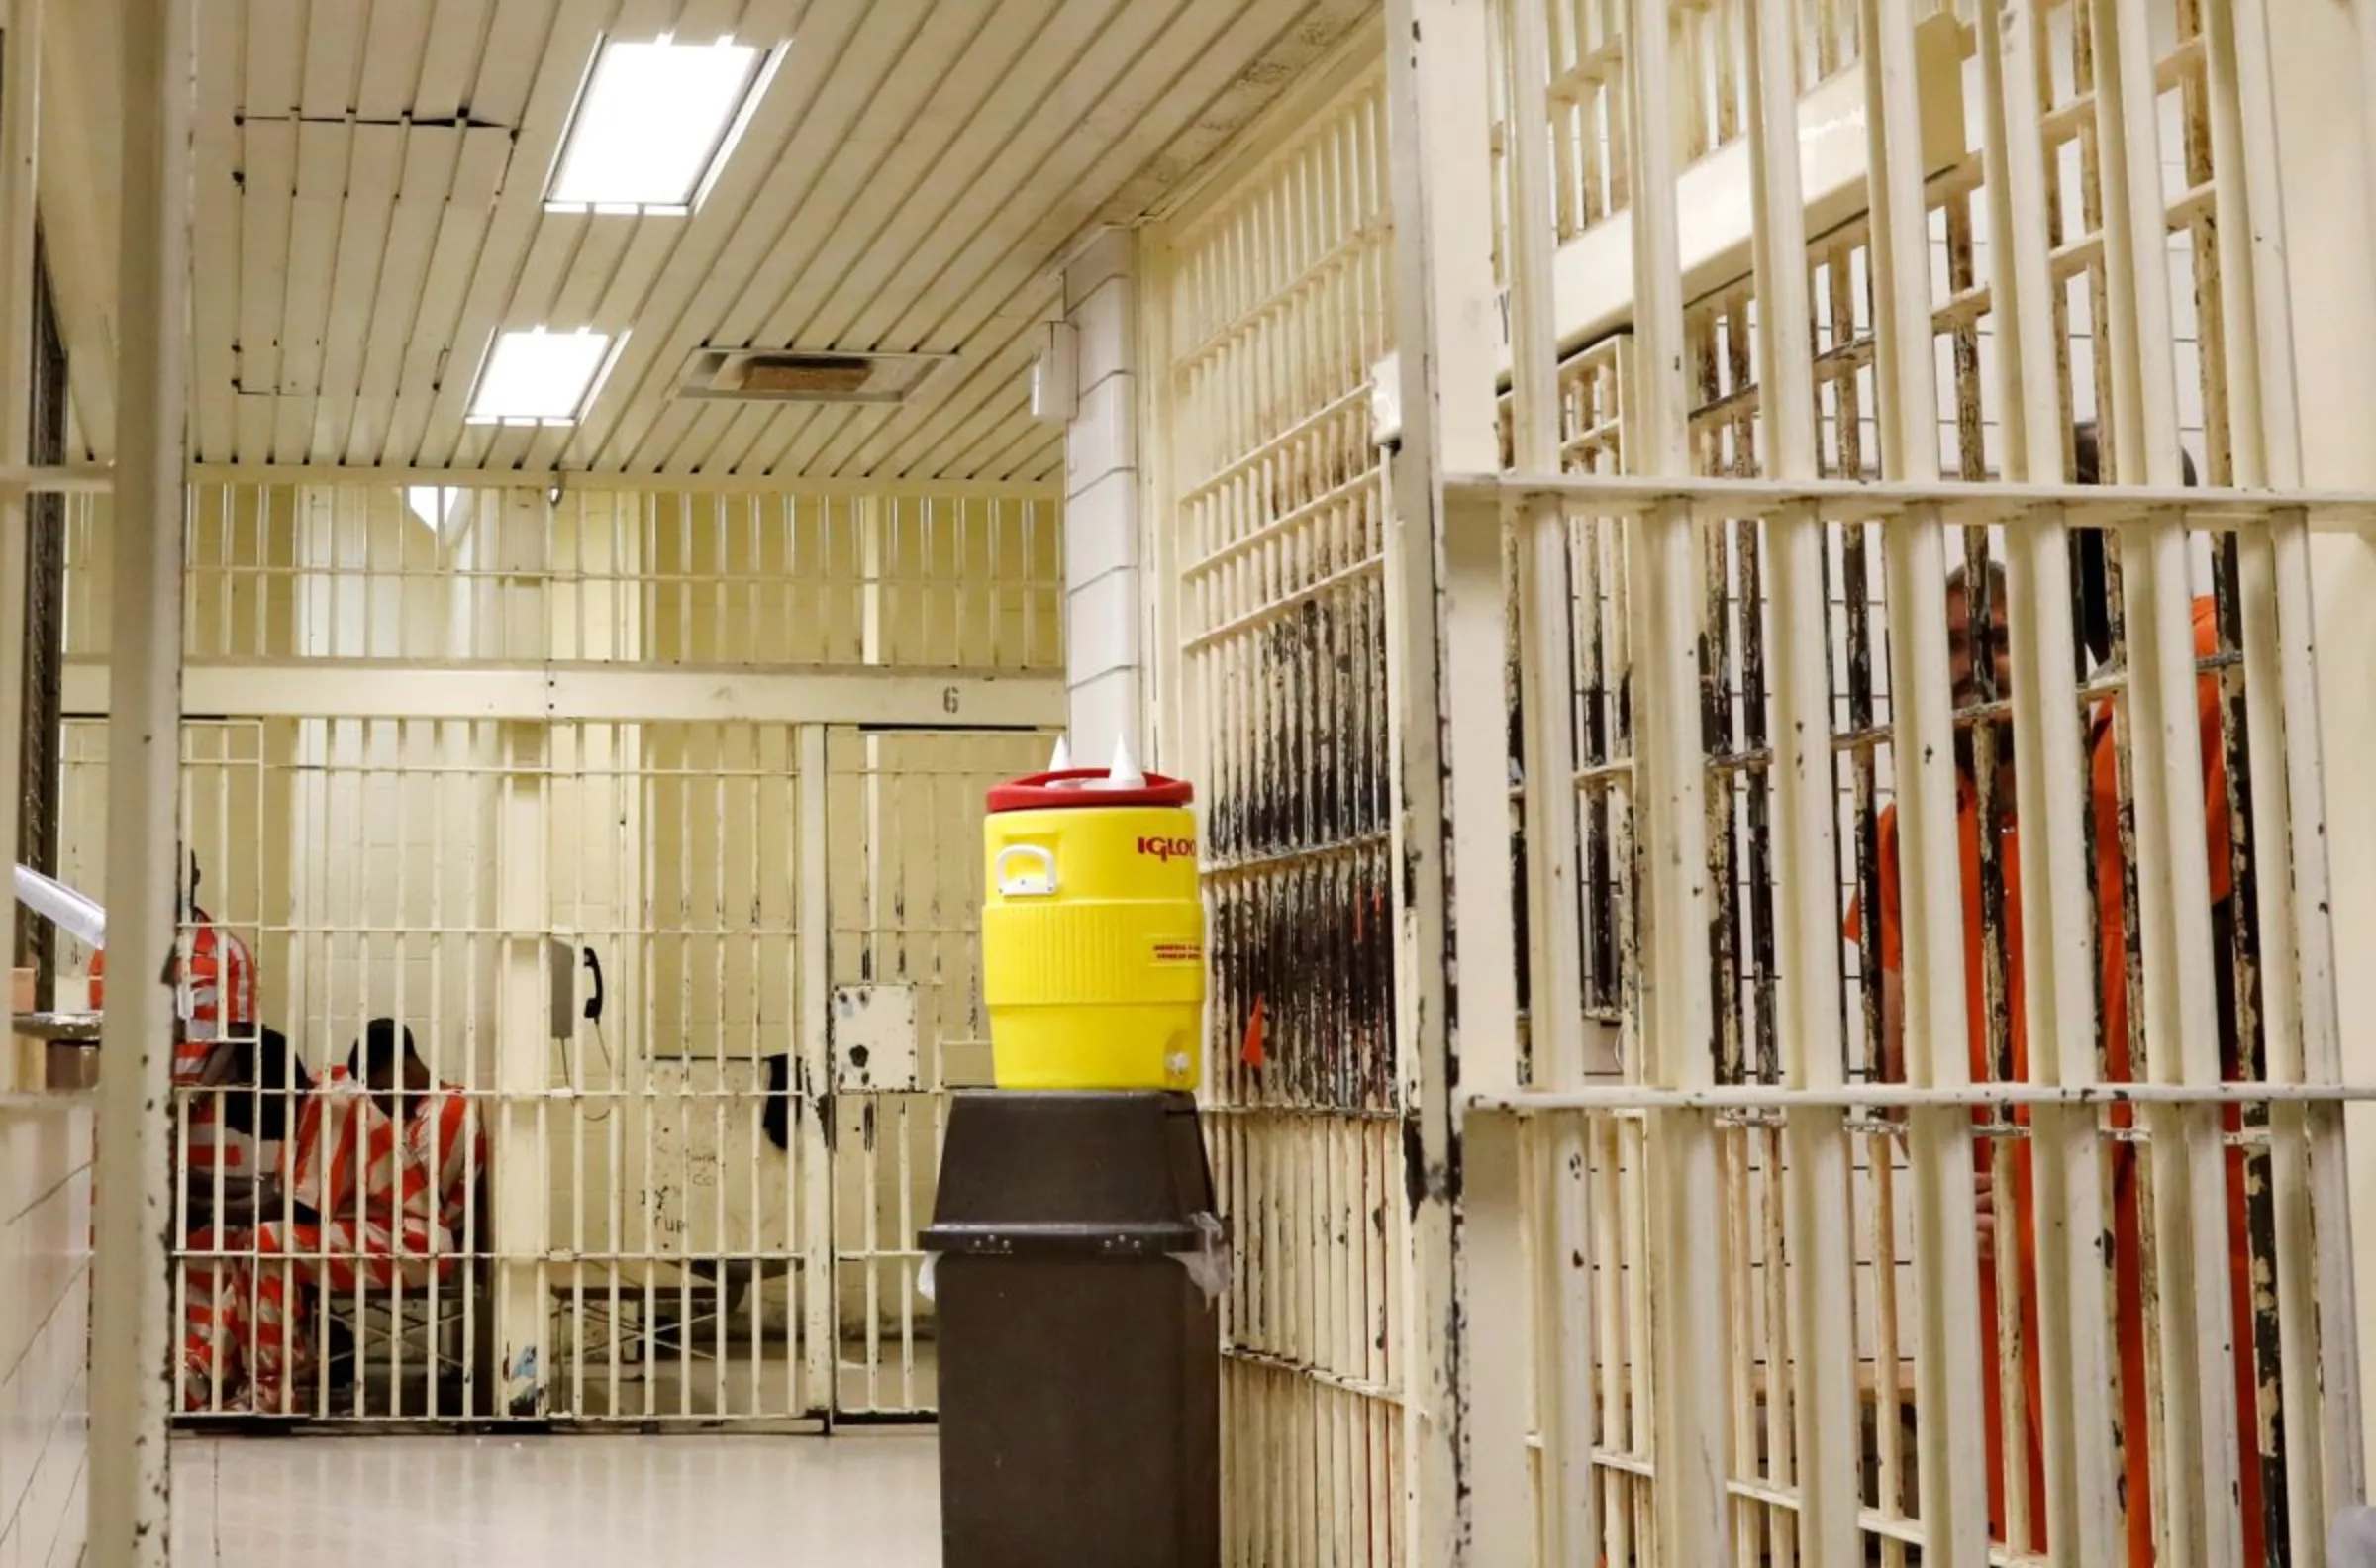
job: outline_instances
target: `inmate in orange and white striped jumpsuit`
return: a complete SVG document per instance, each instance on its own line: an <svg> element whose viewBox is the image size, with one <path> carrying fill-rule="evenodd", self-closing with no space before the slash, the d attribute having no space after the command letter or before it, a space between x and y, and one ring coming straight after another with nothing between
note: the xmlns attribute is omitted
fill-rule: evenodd
<svg viewBox="0 0 2376 1568"><path fill-rule="evenodd" d="M175 1042L171 1073L174 1087L187 1091L203 1084L214 1052L228 1041L255 1041L260 1029L256 969L250 950L233 931L217 926L203 909L192 911L194 927L177 937L177 1006L182 1026ZM197 1093L176 1098L186 1100L186 1127L187 1148L186 1166L192 1173L210 1173L219 1167L230 1175L247 1176L270 1169L279 1150L222 1127L221 1094ZM92 1009L105 1008L105 949L93 953L89 971Z"/></svg>
<svg viewBox="0 0 2376 1568"><path fill-rule="evenodd" d="M483 1131L469 1100L450 1084L402 1099L401 1123L345 1068L334 1069L307 1098L287 1164L290 1213L253 1228L251 1257L223 1257L208 1278L192 1271L181 1379L185 1409L220 1409L215 1394L235 1400L245 1382L249 1409L266 1414L288 1414L308 1375L314 1335L306 1318L306 1291L385 1291L450 1281L458 1257L469 1192L487 1157ZM195 1236L192 1250L234 1251L249 1232Z"/></svg>

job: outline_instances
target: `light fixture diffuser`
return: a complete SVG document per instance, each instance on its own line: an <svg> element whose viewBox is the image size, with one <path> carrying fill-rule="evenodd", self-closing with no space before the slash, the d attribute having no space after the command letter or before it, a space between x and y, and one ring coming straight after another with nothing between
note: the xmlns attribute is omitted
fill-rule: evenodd
<svg viewBox="0 0 2376 1568"><path fill-rule="evenodd" d="M605 41L599 46L571 119L545 199L548 209L652 214L684 213L694 206L733 147L772 69L772 52L726 39L712 44L681 44L664 35L652 41Z"/></svg>
<svg viewBox="0 0 2376 1568"><path fill-rule="evenodd" d="M588 404L611 357L615 340L610 335L587 331L555 333L540 329L499 333L482 369L468 409L468 420L474 423L559 425L574 424Z"/></svg>

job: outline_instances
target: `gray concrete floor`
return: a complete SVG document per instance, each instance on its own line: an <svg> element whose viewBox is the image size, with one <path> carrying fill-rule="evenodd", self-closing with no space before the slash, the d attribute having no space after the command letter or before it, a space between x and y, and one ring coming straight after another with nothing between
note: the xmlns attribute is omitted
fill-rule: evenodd
<svg viewBox="0 0 2376 1568"><path fill-rule="evenodd" d="M285 1565L369 1563L433 1565L473 1562L605 1568L699 1560L709 1564L862 1563L874 1568L936 1568L940 1561L936 1445L930 1434L858 1434L830 1439L698 1436L184 1438L173 1454L173 1560L179 1568L281 1568Z"/></svg>

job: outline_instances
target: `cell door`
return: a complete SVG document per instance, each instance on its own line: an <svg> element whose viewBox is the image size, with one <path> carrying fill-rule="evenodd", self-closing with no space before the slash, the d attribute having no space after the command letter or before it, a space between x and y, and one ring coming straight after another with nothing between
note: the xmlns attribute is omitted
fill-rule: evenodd
<svg viewBox="0 0 2376 1568"><path fill-rule="evenodd" d="M827 936L820 844L827 840L823 731L780 724L709 723L552 726L546 849L552 933L542 961L556 1018L554 1056L541 1084L505 1084L505 1104L541 1091L544 1123L506 1128L515 1144L543 1143L545 1279L515 1278L498 1292L536 1331L539 1307L549 1303L550 1370L535 1388L550 1417L586 1423L692 1423L745 1428L820 1421L830 1406L827 1132L820 1121Z"/></svg>
<svg viewBox="0 0 2376 1568"><path fill-rule="evenodd" d="M755 722L500 724L340 720L191 724L184 768L185 833L205 868L208 920L239 939L254 973L255 1023L276 1029L315 1081L346 1064L382 1018L412 1037L433 1078L457 1090L485 1136L434 1267L324 1238L285 1262L265 1231L290 1211L242 1212L230 1180L197 1171L204 1129L259 1102L268 1121L293 1122L301 1088L188 1090L179 1140L190 1217L177 1251L177 1338L222 1341L184 1404L191 1420L272 1418L366 1427L509 1419L580 1426L801 1428L835 1418L924 1419L936 1408L934 1333L916 1235L930 1215L946 1091L990 1076L978 979L981 812L990 785L1042 764L1053 737L1018 732L880 733ZM98 886L99 732L71 731L69 879ZM261 1349L286 1368L268 1400L257 1393Z"/></svg>
<svg viewBox="0 0 2376 1568"><path fill-rule="evenodd" d="M981 820L990 786L1044 766L1054 736L1032 732L876 732L834 730L826 745L831 979L828 1093L832 1127L835 1413L843 1419L924 1419L937 1409L935 1326L916 1234L930 1217L949 1090L989 1082L988 1029L980 995L978 934L982 897Z"/></svg>

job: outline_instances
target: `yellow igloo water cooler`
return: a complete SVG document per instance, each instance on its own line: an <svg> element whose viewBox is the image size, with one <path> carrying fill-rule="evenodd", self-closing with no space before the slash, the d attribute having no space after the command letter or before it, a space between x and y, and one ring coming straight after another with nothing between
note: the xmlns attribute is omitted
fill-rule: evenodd
<svg viewBox="0 0 2376 1568"><path fill-rule="evenodd" d="M986 897L982 926L983 972L997 1087L1018 1090L1191 1090L1198 1085L1205 979L1204 919L1190 785L1154 774L1120 785L1103 770L1066 769L1021 779L992 789L985 826Z"/></svg>

